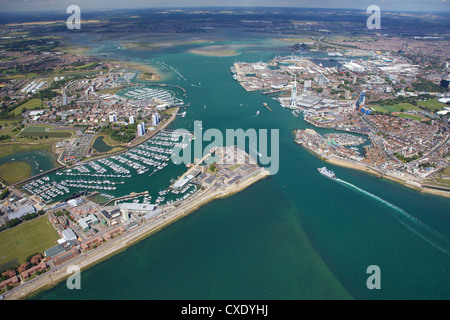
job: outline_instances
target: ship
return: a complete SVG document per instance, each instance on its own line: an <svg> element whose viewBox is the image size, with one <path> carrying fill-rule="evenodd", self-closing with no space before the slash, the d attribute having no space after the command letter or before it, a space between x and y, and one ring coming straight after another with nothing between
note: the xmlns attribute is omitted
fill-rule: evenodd
<svg viewBox="0 0 450 320"><path fill-rule="evenodd" d="M337 179L334 172L330 170L325 167L321 167L323 168L317 168L318 172L327 177L331 179Z"/></svg>

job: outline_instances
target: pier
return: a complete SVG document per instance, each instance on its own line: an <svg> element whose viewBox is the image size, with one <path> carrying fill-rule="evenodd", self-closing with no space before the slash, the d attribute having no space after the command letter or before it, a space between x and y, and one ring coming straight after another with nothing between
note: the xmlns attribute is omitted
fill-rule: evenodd
<svg viewBox="0 0 450 320"><path fill-rule="evenodd" d="M41 177L53 172L58 171L58 170L66 168L67 166L63 165L65 166L62 166L55 168L49 170L38 174L34 176L21 181L17 182L16 183L11 185L11 187L15 187L25 183Z"/></svg>
<svg viewBox="0 0 450 320"><path fill-rule="evenodd" d="M132 193L129 195L124 196L111 199L112 200L109 200L103 204L101 205L106 206L107 206L112 202L118 201L121 200L129 200L142 196L148 196L149 194L148 190L143 192L139 193Z"/></svg>
<svg viewBox="0 0 450 320"><path fill-rule="evenodd" d="M268 110L272 111L271 108L269 108L267 103L263 103L263 104Z"/></svg>

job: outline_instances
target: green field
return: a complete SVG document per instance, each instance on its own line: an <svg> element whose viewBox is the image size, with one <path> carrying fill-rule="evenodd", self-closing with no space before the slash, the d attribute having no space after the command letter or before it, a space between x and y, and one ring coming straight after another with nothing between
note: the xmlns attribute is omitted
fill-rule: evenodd
<svg viewBox="0 0 450 320"><path fill-rule="evenodd" d="M372 106L372 107L376 112L383 113L390 113L390 111L389 111L383 107L381 106Z"/></svg>
<svg viewBox="0 0 450 320"><path fill-rule="evenodd" d="M72 133L67 131L46 131L46 127L37 126L35 127L28 127L23 129L18 136L21 137L46 137L44 136L50 137L63 138L67 138L72 136Z"/></svg>
<svg viewBox="0 0 450 320"><path fill-rule="evenodd" d="M13 115L18 115L22 114L22 110L26 107L29 111L30 110L34 108L39 107L42 105L42 101L41 99L33 98L21 105L16 108L12 111L15 114Z"/></svg>
<svg viewBox="0 0 450 320"><path fill-rule="evenodd" d="M409 118L413 120L421 121L422 119L422 117L410 114L403 113L399 113L397 114L396 115L396 116L405 118Z"/></svg>
<svg viewBox="0 0 450 320"><path fill-rule="evenodd" d="M48 127L38 126L29 126L31 127L24 128L22 131L22 133L27 132L27 133L30 132L45 132L47 128Z"/></svg>
<svg viewBox="0 0 450 320"><path fill-rule="evenodd" d="M29 255L38 252L43 253L43 251L53 246L57 245L57 241L60 237L56 231L51 225L47 216L43 216L21 224L11 229L1 232L0 233L0 265L2 265L16 259L19 263L23 263Z"/></svg>
<svg viewBox="0 0 450 320"><path fill-rule="evenodd" d="M72 136L73 135L69 132L63 131L55 131L45 132L40 131L42 132L21 132L19 135L19 137L47 137L52 138L50 137L61 138L68 138Z"/></svg>
<svg viewBox="0 0 450 320"><path fill-rule="evenodd" d="M433 111L437 111L444 110L442 109L448 105L445 104L440 102L436 99L432 99L434 100L420 101L418 103L419 105L427 108L432 110Z"/></svg>

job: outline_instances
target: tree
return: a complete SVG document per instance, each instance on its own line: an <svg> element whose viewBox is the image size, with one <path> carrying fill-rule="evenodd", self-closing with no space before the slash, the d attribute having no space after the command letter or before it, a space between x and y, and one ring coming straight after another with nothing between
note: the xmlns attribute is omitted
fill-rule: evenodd
<svg viewBox="0 0 450 320"><path fill-rule="evenodd" d="M8 195L9 193L9 189L7 188L5 188L0 195L0 200L1 200L5 199Z"/></svg>

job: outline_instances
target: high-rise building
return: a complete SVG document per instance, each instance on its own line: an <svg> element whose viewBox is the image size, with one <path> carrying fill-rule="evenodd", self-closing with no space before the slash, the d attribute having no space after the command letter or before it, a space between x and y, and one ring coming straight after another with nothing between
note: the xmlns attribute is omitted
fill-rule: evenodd
<svg viewBox="0 0 450 320"><path fill-rule="evenodd" d="M152 115L152 124L153 126L157 126L159 123L160 122L159 115L160 114L156 113Z"/></svg>
<svg viewBox="0 0 450 320"><path fill-rule="evenodd" d="M344 97L346 100L350 99L350 92L347 88L344 92Z"/></svg>
<svg viewBox="0 0 450 320"><path fill-rule="evenodd" d="M117 120L117 118L115 114L109 116L109 120L111 123L115 123Z"/></svg>
<svg viewBox="0 0 450 320"><path fill-rule="evenodd" d="M321 74L318 76L317 83L320 87L321 86L325 84L325 78L323 74Z"/></svg>
<svg viewBox="0 0 450 320"><path fill-rule="evenodd" d="M356 104L356 107L359 112L363 106L364 106L366 94L366 91L363 91L360 95L360 96Z"/></svg>
<svg viewBox="0 0 450 320"><path fill-rule="evenodd" d="M304 87L303 89L304 93L305 93L310 90L311 86L311 80L305 80L304 83Z"/></svg>
<svg viewBox="0 0 450 320"><path fill-rule="evenodd" d="M139 124L138 123L137 130L138 136L142 136L145 135L145 123L143 122Z"/></svg>
<svg viewBox="0 0 450 320"><path fill-rule="evenodd" d="M135 122L134 116L130 116L129 119L129 124L134 124Z"/></svg>

